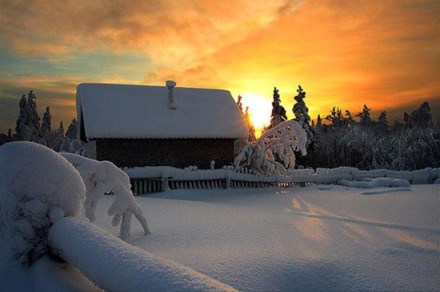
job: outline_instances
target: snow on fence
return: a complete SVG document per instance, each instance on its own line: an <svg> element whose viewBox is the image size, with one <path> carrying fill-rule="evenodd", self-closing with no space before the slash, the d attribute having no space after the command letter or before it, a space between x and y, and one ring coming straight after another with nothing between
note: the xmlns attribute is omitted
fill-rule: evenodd
<svg viewBox="0 0 440 292"><path fill-rule="evenodd" d="M185 189L214 189L237 188L257 188L272 187L289 188L295 186L305 186L312 183L321 184L326 184L337 183L342 180L347 181L359 181L372 178L393 178L405 180L412 184L419 184L440 183L440 168L428 168L420 170L410 171L397 171L380 169L367 171L349 167L342 167L331 169L319 168L315 170L311 169L287 170L286 176L275 175L271 176L256 175L247 170L238 172L230 168L211 170L198 170L180 169L169 167L137 167L124 169L130 178L130 180L134 194L144 194L160 192L168 190Z"/></svg>

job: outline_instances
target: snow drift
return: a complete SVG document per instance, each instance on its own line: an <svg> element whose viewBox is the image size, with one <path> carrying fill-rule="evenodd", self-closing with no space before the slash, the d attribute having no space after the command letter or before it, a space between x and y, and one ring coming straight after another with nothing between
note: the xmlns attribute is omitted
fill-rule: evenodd
<svg viewBox="0 0 440 292"><path fill-rule="evenodd" d="M44 146L29 142L13 142L3 145L0 149L0 164L2 168L0 175L0 230L4 235L7 253L10 253L10 257L17 258L22 263L32 263L44 254L50 249L45 236L49 227L58 219L65 216L76 216L80 212L85 191L85 186L77 170L65 159L54 151Z"/></svg>
<svg viewBox="0 0 440 292"><path fill-rule="evenodd" d="M178 263L159 257L130 245L95 225L81 218L67 218L58 222L51 228L49 237L52 245L59 248L62 256L81 270L85 275L94 280L95 284L108 291L235 291L235 289Z"/></svg>

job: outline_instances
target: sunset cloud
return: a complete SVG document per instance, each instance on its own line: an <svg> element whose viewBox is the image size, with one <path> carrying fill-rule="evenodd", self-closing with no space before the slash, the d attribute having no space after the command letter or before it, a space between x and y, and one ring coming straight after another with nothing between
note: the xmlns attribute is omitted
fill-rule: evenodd
<svg viewBox="0 0 440 292"><path fill-rule="evenodd" d="M60 112L64 100L73 101L77 83L85 82L108 82L161 85L168 79L175 79L178 86L223 88L230 90L234 96L245 94L244 103L250 105L253 112L264 116L264 111L252 109L253 100L268 100L269 106L274 85L279 87L283 103L290 118L296 88L300 83L307 92L307 103L314 118L319 113L326 115L333 105L359 112L364 103L377 110L390 110L417 105L428 98L434 101L440 98L440 44L439 1L412 0L358 1L341 0L321 1L317 0L297 1L282 0L192 1L155 0L107 1L52 1L38 0L34 1L0 0L0 76L2 80L0 100L18 98L21 92L33 89L42 97L42 104L51 101ZM2 113L1 132L7 123ZM267 109L267 103L258 102Z"/></svg>

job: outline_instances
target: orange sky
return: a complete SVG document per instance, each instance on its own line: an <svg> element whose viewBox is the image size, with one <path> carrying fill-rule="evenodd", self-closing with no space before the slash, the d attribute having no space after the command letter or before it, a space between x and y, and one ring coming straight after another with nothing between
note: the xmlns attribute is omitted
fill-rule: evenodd
<svg viewBox="0 0 440 292"><path fill-rule="evenodd" d="M260 125L269 119L273 87L278 87L289 118L293 117L292 109L296 87L301 84L307 93L306 103L313 118L320 112L324 117L334 105L358 113L365 103L376 112L383 110L394 112L413 109L426 100L430 101L436 116L440 106L440 1L412 0L311 0L299 1L277 0L176 1L172 0L136 1L91 1L85 0L49 1L0 1L0 131L5 132L8 127L15 127L19 97L32 88L37 94L41 115L45 106L51 105L55 123L61 119L67 124L75 116L74 97L77 84L83 82L104 82L161 85L168 79L176 80L178 86L229 89L234 97L242 93L244 104L250 106L253 118Z"/></svg>

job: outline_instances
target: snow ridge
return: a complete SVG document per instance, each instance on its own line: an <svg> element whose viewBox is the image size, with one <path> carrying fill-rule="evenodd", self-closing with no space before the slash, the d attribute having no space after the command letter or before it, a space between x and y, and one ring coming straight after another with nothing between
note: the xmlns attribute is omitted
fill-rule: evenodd
<svg viewBox="0 0 440 292"><path fill-rule="evenodd" d="M108 291L235 291L235 289L181 264L159 257L144 251L125 242L84 219L78 218L66 218L57 222L50 230L49 239L52 245L58 248L65 259L78 268L98 286Z"/></svg>

